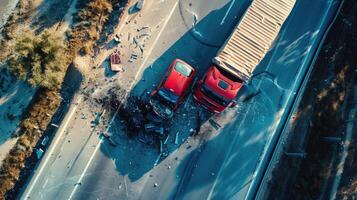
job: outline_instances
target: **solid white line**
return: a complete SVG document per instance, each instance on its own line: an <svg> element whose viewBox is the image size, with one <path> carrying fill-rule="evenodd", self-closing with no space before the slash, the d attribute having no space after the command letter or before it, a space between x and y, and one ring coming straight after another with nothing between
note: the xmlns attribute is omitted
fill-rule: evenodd
<svg viewBox="0 0 357 200"><path fill-rule="evenodd" d="M177 0L173 7L164 23L161 30L160 31L155 39L148 52L147 53L148 56L146 56L142 63L142 64L139 68L138 73L136 75L134 80L137 80L138 76L140 75L142 70L148 59L153 49L156 45L156 44L160 38L160 37L168 23L174 12L178 4L178 2ZM135 83L131 84L134 85L134 84Z"/></svg>
<svg viewBox="0 0 357 200"><path fill-rule="evenodd" d="M48 157L47 155L46 158L44 162L41 166L33 182L31 183L29 188L22 199L27 199L29 198L32 191L45 167L46 167L49 160L50 159L53 152L57 145L60 141L66 129L66 128L77 108L80 103L82 97L80 96L77 101L77 102L70 112L64 124L60 127L60 131L54 143L51 146L53 147L47 153Z"/></svg>
<svg viewBox="0 0 357 200"><path fill-rule="evenodd" d="M101 138L97 144L96 147L91 156L82 173L80 177L76 183L81 183L84 176L89 168L89 167L91 163L94 158L95 155L99 149L104 140L102 136ZM117 109L109 124L109 125L105 131L106 132L108 131L111 126L111 125L116 117L116 116L118 113L119 109ZM80 184L75 184L75 186L68 199L68 200L72 199L79 185Z"/></svg>
<svg viewBox="0 0 357 200"><path fill-rule="evenodd" d="M103 136L99 141L87 164L80 177L76 183L74 188L71 193L68 199L68 200L72 199L79 185L84 177L84 176L86 173L92 161L93 160L96 153L101 145L103 141Z"/></svg>
<svg viewBox="0 0 357 200"><path fill-rule="evenodd" d="M154 47L155 46L168 23L176 8L177 8L178 2L177 0L169 14L169 15L165 21L164 24L161 29L156 38L151 46L151 47L147 53L147 55L139 68L134 80L138 80L137 79L144 67ZM81 183L81 182L89 167L102 142L103 142L103 138L101 138L96 147L90 158L77 183ZM78 188L79 184L76 184L68 199L69 200L71 200L76 192L77 188ZM106 131L108 131L111 126L111 124L114 120L119 110L119 108L114 115ZM135 82L133 82L129 88L129 90L134 86ZM124 26L120 27L123 28L123 27Z"/></svg>
<svg viewBox="0 0 357 200"><path fill-rule="evenodd" d="M227 13L226 11L225 15L222 20L220 24L220 25L224 25L222 24L226 21L225 20L227 17L233 6L235 2L235 0L231 0L230 8L229 6Z"/></svg>
<svg viewBox="0 0 357 200"><path fill-rule="evenodd" d="M45 184L44 182L42 189L44 189L47 185L49 179L48 178L45 180Z"/></svg>

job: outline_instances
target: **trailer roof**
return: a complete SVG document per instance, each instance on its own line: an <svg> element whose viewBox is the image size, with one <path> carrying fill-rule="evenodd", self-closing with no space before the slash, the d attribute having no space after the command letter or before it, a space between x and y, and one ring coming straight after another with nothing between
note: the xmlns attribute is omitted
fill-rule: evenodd
<svg viewBox="0 0 357 200"><path fill-rule="evenodd" d="M249 79L254 69L264 57L278 34L282 25L290 13L295 4L295 0L254 0L246 12L242 19L233 32L230 37L222 47L217 55L213 60L215 64L228 71L245 82Z"/></svg>

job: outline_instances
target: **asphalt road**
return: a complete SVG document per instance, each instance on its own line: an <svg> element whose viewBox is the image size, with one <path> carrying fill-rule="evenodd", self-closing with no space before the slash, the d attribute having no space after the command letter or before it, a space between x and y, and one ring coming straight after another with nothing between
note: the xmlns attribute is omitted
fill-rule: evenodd
<svg viewBox="0 0 357 200"><path fill-rule="evenodd" d="M93 112L102 113L101 107L91 104L80 95L67 114L52 143L23 193L21 199L171 199L240 199L253 198L271 151L271 146L277 138L293 103L297 92L328 23L333 16L339 1L310 0L299 0L283 28L274 46L256 69L255 74L266 71L252 79L251 85L245 88L239 95L243 96L252 90L260 91L257 95L244 102L240 101L238 106L208 120L202 122L201 133L194 137L188 137L189 129L195 126L193 113L200 112L190 98L179 112L171 128L171 137L168 143L169 155L154 166L158 156L157 150L134 139L128 139L122 128L122 124L114 120L107 129L114 134L113 138L119 143L119 147L113 147L96 135L99 130L103 130L107 127L93 127L90 122L96 117ZM198 0L194 2L167 0L148 2L141 13L141 17L119 26L123 30L133 29L142 26L157 27L146 45L145 52L136 65L138 69L132 72L131 76L142 81L132 82L118 78L118 83L132 86L132 94L141 95L158 83L168 64L176 57L187 61L197 69L201 76L208 67L210 61L249 5L250 1L220 0L213 1ZM180 145L175 145L173 134L180 133Z"/></svg>
<svg viewBox="0 0 357 200"><path fill-rule="evenodd" d="M17 3L17 1L5 0L0 0L0 28L4 25L11 11L13 10Z"/></svg>

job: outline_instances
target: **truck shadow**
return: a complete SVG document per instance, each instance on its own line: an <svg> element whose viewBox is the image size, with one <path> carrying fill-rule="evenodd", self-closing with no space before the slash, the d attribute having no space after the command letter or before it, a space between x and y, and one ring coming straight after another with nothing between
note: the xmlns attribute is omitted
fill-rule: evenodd
<svg viewBox="0 0 357 200"><path fill-rule="evenodd" d="M261 95L255 96L254 101L243 102L236 111L229 109L220 116L209 117L200 123L201 130L198 137L185 137L181 145L174 146L167 157L154 166L158 153L157 149L144 149L142 144L134 139L126 148L132 151L121 149L123 154L110 154L103 150L104 154L114 160L118 173L129 178L131 182L139 181L147 176L156 178L148 178L141 193L152 197L162 195L162 199L184 199L186 194L190 194L190 199L236 199L239 194L244 199L250 184L254 179L259 180L264 174L253 174L257 168L263 152L272 150L267 148L274 148L274 144L279 138L279 126L283 126L284 120L288 114L285 110L289 106L291 97L287 96L286 92L295 88L296 74L302 71L301 67L308 66L302 60L311 60L306 54L311 54L309 44L317 44L313 41L317 36L315 27L308 27L301 31L301 27L292 25L299 24L305 13L301 11L301 16L295 15L289 27L289 35L280 35L277 41L255 70L256 74L265 74L253 79L252 85L262 91ZM197 68L199 77L204 73L209 65L211 59L215 54L218 48L209 50L205 46L190 49L193 45L191 32L187 32L173 45L153 63L151 68L147 68L142 75L142 79L134 88L131 94L137 96L141 96L152 89L158 83L167 67L173 59L180 58ZM170 134L183 130L183 132L191 120L179 114L184 120L178 118L173 122L178 126ZM300 11L309 6L311 2L303 1L297 4ZM222 117L229 118L224 125L219 121ZM208 20L213 16L211 12L202 21ZM200 140L201 135L210 135L207 139ZM184 112L191 112L194 108L190 108ZM201 48L201 52L191 52ZM136 168L132 167L134 160ZM159 188L153 190L154 185ZM130 159L129 163L124 159ZM228 114L234 112L239 114ZM177 173L172 173L173 169ZM249 112L245 109L250 108ZM200 26L201 22L196 25ZM213 123L209 121L213 119Z"/></svg>
<svg viewBox="0 0 357 200"><path fill-rule="evenodd" d="M202 132L200 129L203 124L209 124L216 132L222 126L213 119L211 114L206 113L201 107L196 105L191 95L189 95L186 101L182 104L171 122L167 143L163 148L167 155L159 158L159 144L152 145L146 144L141 140L140 135L132 138L128 137L126 129L123 122L125 119L118 118L116 122L109 131L113 134L112 138L116 141L118 147L112 148L107 140L101 148L102 153L114 161L119 174L123 176L127 176L131 182L138 181L146 175L173 153L177 151L185 144L192 140L196 140L202 136ZM201 78L210 65L212 59L218 50L217 44L222 45L230 34L244 12L249 5L251 1L244 1L235 4L237 12L232 14L231 19L226 19L231 22L223 29L218 32L210 33L212 38L215 38L215 45L209 45L196 38L193 34L197 34L198 30L206 30L208 25L212 22L217 23L217 18L223 16L230 6L230 2L218 9L211 12L195 25L194 30L191 28L150 65L146 66L142 74L141 79L133 88L128 96L145 97L153 89L158 85L171 62L176 58L182 59L187 62L196 69L198 78ZM192 145L183 147L192 150L198 147L197 146ZM198 135L192 136L198 132Z"/></svg>

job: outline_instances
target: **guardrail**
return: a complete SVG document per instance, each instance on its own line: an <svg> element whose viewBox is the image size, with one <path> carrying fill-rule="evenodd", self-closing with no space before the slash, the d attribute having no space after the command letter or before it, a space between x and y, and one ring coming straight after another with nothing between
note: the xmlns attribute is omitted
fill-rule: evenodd
<svg viewBox="0 0 357 200"><path fill-rule="evenodd" d="M316 61L318 57L318 54L322 47L325 39L329 31L336 20L337 17L341 10L344 0L341 0L335 15L327 27L318 45L318 48L315 50L314 55L312 60L308 66L309 66L305 73L301 73L300 78L300 85L296 86L293 92L297 94L291 101L290 106L287 110L288 114L285 115L282 125L277 128L279 135L272 139L267 149L263 154L263 159L257 168L256 172L253 176L251 184L246 195L245 199L259 199L260 194L265 191L261 191L261 186L264 181L266 181L268 174L267 172L269 172L273 166L273 161L277 158L278 151L282 149L284 132L286 130L288 121L291 117L294 110L297 108L299 100L301 97L305 89L309 79L311 73L313 69L313 66Z"/></svg>

